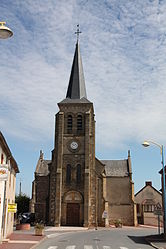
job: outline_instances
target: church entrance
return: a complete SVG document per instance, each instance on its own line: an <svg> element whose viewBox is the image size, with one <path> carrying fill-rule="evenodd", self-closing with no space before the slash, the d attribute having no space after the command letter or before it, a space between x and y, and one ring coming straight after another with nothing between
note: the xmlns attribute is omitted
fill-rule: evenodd
<svg viewBox="0 0 166 249"><path fill-rule="evenodd" d="M71 190L73 191L69 191L64 194L62 205L61 221L61 225L66 226L64 225L71 226L82 226L84 221L84 213L83 198L81 193L77 191Z"/></svg>
<svg viewBox="0 0 166 249"><path fill-rule="evenodd" d="M77 203L68 203L67 206L67 213L66 222L68 226L79 226L80 224L80 205Z"/></svg>

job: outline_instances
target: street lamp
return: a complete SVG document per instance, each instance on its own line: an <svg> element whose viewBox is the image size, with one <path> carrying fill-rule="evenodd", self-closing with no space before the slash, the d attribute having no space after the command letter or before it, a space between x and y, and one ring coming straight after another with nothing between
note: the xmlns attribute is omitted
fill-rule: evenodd
<svg viewBox="0 0 166 249"><path fill-rule="evenodd" d="M5 22L0 22L0 39L6 39L12 36L13 34L12 30L8 28L5 24L7 23ZM0 243L1 241L4 233L5 219L5 207L6 191L6 183L7 179L5 179L4 182L4 186L3 207L2 224L2 229L1 227L1 223L0 226ZM6 170L8 170L8 166L7 165ZM1 216L0 218L1 220Z"/></svg>
<svg viewBox="0 0 166 249"><path fill-rule="evenodd" d="M12 30L8 28L5 24L7 23L5 22L0 22L0 39L6 39L12 36L13 34Z"/></svg>
<svg viewBox="0 0 166 249"><path fill-rule="evenodd" d="M163 190L162 192L163 196L164 212L164 218L163 216L164 226L164 234L166 234L166 196L165 181L165 175L164 160L164 146L157 143L153 141L147 140L145 141L141 144L145 147L147 147L151 145L149 144L153 144L159 147L160 149L161 154L162 158L162 161L161 161L163 168L163 186L162 190Z"/></svg>

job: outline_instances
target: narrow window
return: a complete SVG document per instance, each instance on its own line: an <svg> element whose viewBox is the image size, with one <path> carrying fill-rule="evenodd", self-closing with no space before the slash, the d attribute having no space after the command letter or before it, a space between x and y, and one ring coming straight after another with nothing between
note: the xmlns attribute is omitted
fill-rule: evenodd
<svg viewBox="0 0 166 249"><path fill-rule="evenodd" d="M72 116L70 115L68 115L67 124L67 128L68 132L72 131Z"/></svg>
<svg viewBox="0 0 166 249"><path fill-rule="evenodd" d="M67 166L66 173L66 184L70 184L71 182L71 165L68 164Z"/></svg>
<svg viewBox="0 0 166 249"><path fill-rule="evenodd" d="M4 159L3 152L1 155L1 164L3 164Z"/></svg>
<svg viewBox="0 0 166 249"><path fill-rule="evenodd" d="M81 165L79 163L77 166L77 173L76 178L77 180L77 184L80 184L81 180Z"/></svg>
<svg viewBox="0 0 166 249"><path fill-rule="evenodd" d="M83 116L79 115L77 117L77 130L80 131L83 129L82 122L82 117Z"/></svg>

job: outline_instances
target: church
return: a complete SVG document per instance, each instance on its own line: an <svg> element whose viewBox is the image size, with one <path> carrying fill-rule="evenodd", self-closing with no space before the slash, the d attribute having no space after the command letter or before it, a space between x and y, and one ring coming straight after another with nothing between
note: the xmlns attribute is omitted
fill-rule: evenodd
<svg viewBox="0 0 166 249"><path fill-rule="evenodd" d="M31 212L35 213L36 221L41 221L48 225L59 226L82 226L87 227L108 226L114 223L117 219L121 219L123 224L133 226L136 224L135 217L134 192L134 184L132 180L132 170L130 152L128 150L128 155L126 159L122 160L99 160L95 154L95 117L93 103L87 98L85 81L78 38L77 40L69 82L65 99L58 103L59 110L56 115L55 126L55 132L54 147L52 151L52 156L51 160L45 160L43 152L41 150L34 175L34 180L32 184Z"/></svg>

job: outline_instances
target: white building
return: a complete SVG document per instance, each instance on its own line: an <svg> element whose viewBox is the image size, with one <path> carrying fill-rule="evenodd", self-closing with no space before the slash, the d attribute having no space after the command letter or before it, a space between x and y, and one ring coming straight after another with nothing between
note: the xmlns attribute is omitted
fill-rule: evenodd
<svg viewBox="0 0 166 249"><path fill-rule="evenodd" d="M16 173L20 173L19 172L18 166L13 156L12 155L10 150L2 133L0 131L0 241L1 241L9 236L13 231L14 213L12 212L8 212L8 208L9 204L15 203L15 195L16 177Z"/></svg>

